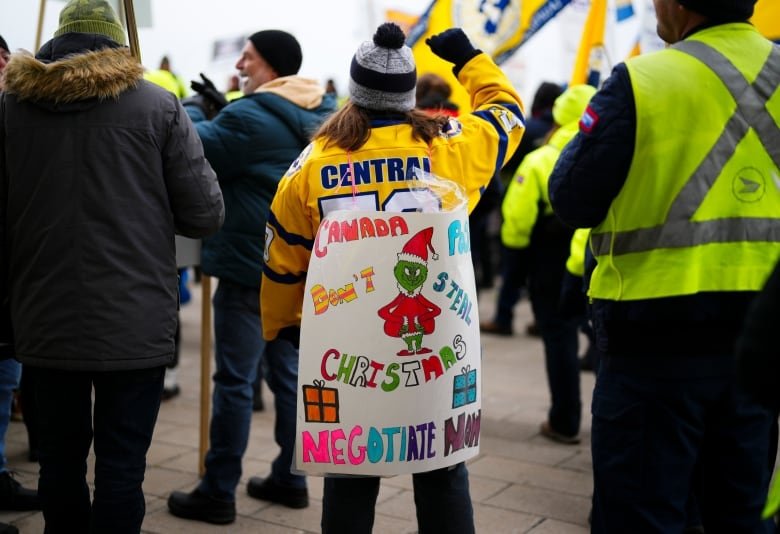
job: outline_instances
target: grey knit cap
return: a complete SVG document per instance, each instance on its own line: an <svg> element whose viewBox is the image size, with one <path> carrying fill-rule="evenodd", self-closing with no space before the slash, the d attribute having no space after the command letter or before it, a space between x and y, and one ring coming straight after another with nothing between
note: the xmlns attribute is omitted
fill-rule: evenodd
<svg viewBox="0 0 780 534"><path fill-rule="evenodd" d="M416 67L411 49L404 44L405 36L400 28L394 23L385 23L378 27L372 41L367 41L361 44L353 58L350 70L349 91L351 100L359 106L369 109L406 112L415 108Z"/></svg>

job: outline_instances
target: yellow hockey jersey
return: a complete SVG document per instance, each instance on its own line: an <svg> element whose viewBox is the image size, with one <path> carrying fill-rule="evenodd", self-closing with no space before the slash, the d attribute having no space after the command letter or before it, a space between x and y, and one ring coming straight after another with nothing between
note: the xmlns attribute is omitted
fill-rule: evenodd
<svg viewBox="0 0 780 534"><path fill-rule="evenodd" d="M261 309L264 337L269 340L275 339L280 329L300 324L306 275L314 238L321 220L328 212L340 209L353 209L396 212L418 210L420 201L419 182L413 179L415 167L461 184L467 194L469 212L475 207L485 187L517 147L524 131L521 99L504 74L486 54L479 54L467 63L459 72L459 80L471 96L473 113L450 119L430 145L412 136L412 127L405 122L389 120L373 121L369 140L359 149L348 154L336 145L325 148L323 139L316 139L297 158L280 182L270 210L266 231L265 265L261 287ZM350 168L354 170L356 185L352 187Z"/></svg>

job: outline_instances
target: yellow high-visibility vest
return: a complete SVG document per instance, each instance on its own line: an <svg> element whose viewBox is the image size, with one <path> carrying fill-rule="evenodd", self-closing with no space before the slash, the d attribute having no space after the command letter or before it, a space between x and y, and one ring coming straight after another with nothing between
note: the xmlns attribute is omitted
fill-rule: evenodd
<svg viewBox="0 0 780 534"><path fill-rule="evenodd" d="M733 23L705 29L664 50L626 61L636 102L636 139L634 155L625 184L610 206L607 216L591 233L591 247L598 262L588 291L591 298L621 301L687 295L708 291L760 291L780 253L780 50L747 23Z"/></svg>
<svg viewBox="0 0 780 534"><path fill-rule="evenodd" d="M578 130L577 121L557 129L545 145L527 154L520 164L513 179L510 183L502 203L502 213L501 240L505 247L516 249L529 247L531 235L541 208L544 215L552 215L553 211L550 203L548 189L549 178L564 146L575 136Z"/></svg>

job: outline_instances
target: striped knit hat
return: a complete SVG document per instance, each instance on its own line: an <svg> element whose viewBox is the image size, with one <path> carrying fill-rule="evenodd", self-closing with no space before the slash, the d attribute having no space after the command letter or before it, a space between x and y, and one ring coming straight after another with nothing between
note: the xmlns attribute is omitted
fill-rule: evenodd
<svg viewBox="0 0 780 534"><path fill-rule="evenodd" d="M125 44L125 32L116 13L106 0L70 0L62 10L59 17L59 28L54 32L55 37L71 32L97 34L105 36L120 44Z"/></svg>
<svg viewBox="0 0 780 534"><path fill-rule="evenodd" d="M416 69L411 49L404 44L405 36L402 30L395 23L386 23L379 26L371 41L367 41L361 44L352 60L350 71L349 91L351 100L356 104L367 109L397 111L403 112L412 110L415 106Z"/></svg>

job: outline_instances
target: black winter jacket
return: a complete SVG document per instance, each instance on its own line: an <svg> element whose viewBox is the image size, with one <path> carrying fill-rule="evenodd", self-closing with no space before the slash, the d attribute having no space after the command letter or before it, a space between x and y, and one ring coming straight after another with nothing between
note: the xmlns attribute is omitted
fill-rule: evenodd
<svg viewBox="0 0 780 534"><path fill-rule="evenodd" d="M190 119L173 94L142 80L142 67L120 45L94 34L68 33L45 44L36 57L14 54L5 70L5 86L0 113L0 171L6 193L0 200L0 236L4 245L2 263L6 271L16 355L21 362L40 367L85 371L110 371L158 367L172 360L177 318L178 291L174 233L196 238L217 232L225 216L222 195Z"/></svg>

